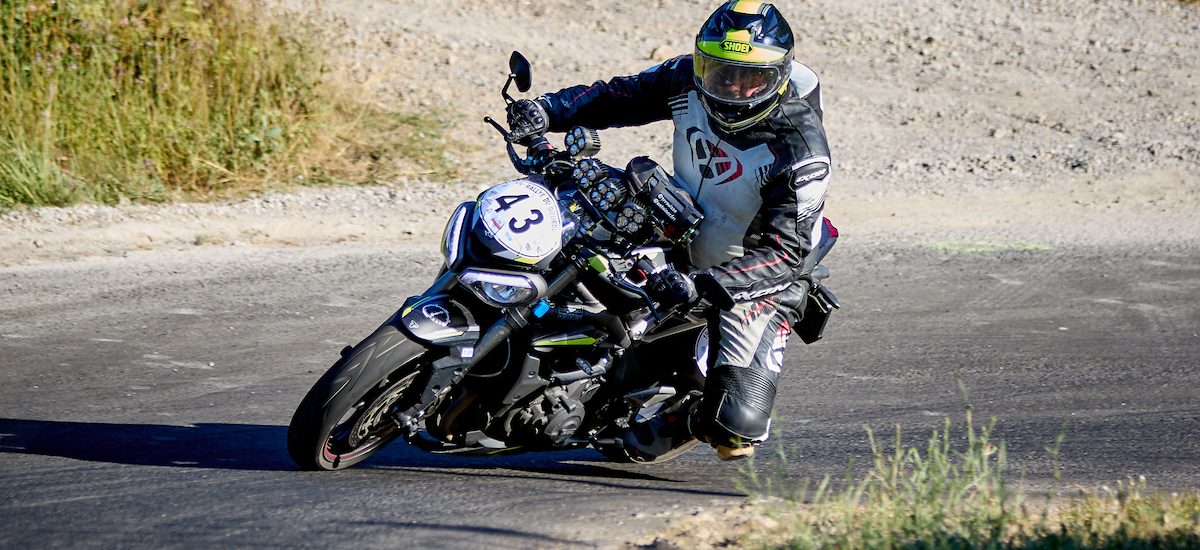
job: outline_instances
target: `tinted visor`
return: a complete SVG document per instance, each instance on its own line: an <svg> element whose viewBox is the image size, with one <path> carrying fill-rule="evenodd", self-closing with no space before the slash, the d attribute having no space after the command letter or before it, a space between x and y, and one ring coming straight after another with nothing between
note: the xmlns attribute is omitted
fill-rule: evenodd
<svg viewBox="0 0 1200 550"><path fill-rule="evenodd" d="M705 94L719 101L731 104L745 105L754 104L776 93L783 83L784 73L781 69L788 60L775 65L751 65L717 59L698 52L694 57L696 83Z"/></svg>

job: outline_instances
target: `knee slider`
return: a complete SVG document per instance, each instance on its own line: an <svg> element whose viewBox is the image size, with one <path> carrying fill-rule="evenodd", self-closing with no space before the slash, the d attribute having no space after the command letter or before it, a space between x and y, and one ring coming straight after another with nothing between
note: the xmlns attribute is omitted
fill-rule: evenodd
<svg viewBox="0 0 1200 550"><path fill-rule="evenodd" d="M743 441L764 441L768 435L771 413L776 392L776 384L768 372L763 370L722 365L710 370L706 382L703 399L699 413L711 442L715 444L731 439Z"/></svg>

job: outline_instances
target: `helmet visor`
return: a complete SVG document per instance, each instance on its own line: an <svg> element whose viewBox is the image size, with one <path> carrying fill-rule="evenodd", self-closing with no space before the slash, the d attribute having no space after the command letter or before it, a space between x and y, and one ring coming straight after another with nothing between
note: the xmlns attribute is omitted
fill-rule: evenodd
<svg viewBox="0 0 1200 550"><path fill-rule="evenodd" d="M698 52L694 57L696 83L705 94L721 102L738 105L748 105L756 103L776 93L783 84L784 73L781 69L782 64L770 65L751 65L714 58L702 53Z"/></svg>

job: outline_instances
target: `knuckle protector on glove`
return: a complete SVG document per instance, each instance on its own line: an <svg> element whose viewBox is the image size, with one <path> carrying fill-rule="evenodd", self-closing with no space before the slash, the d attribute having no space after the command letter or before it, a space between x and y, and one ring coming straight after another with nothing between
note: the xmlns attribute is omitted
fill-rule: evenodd
<svg viewBox="0 0 1200 550"><path fill-rule="evenodd" d="M535 100L521 99L507 106L507 119L513 141L516 141L545 132L549 125L548 116L543 106Z"/></svg>
<svg viewBox="0 0 1200 550"><path fill-rule="evenodd" d="M775 382L766 370L722 365L710 370L706 382L700 415L712 428L709 434L715 441L720 438L732 436L745 440L761 441L765 439L769 430L771 413L777 388Z"/></svg>

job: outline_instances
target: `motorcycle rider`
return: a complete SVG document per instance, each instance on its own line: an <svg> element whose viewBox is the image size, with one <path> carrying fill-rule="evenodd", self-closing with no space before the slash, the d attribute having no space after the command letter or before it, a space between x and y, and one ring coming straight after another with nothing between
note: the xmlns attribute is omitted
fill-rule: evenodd
<svg viewBox="0 0 1200 550"><path fill-rule="evenodd" d="M655 440L697 437L715 447L721 460L751 456L756 444L766 439L786 341L803 312L809 286L807 278L813 266L804 260L831 226L822 227L824 201L830 174L830 156L822 121L823 113L818 78L812 70L794 60L794 36L786 20L771 3L753 0L730 0L711 14L696 36L694 53L671 59L635 75L571 87L509 105L508 120L514 143L550 131L564 131L574 126L602 128L638 125L670 118L674 123L673 163L675 176L706 216L688 251L693 268L711 273L736 298L736 307L711 319L707 376L702 396L681 400L679 413L688 421L644 428L655 432L627 437L626 450L636 459L651 459L664 449ZM668 305L697 301L691 273L668 270L651 275L647 287L652 297Z"/></svg>

